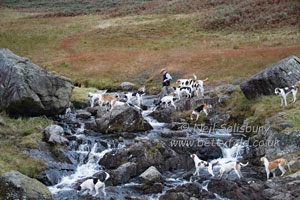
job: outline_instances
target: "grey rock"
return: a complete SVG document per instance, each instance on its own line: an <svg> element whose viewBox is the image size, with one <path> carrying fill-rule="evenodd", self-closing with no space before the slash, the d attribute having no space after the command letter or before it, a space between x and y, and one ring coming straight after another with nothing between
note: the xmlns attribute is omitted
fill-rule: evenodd
<svg viewBox="0 0 300 200"><path fill-rule="evenodd" d="M137 167L136 163L132 162L128 162L121 165L121 166L114 170L113 170L110 172L111 176L111 180L113 185L118 185L126 183L133 177L135 177L137 174Z"/></svg>
<svg viewBox="0 0 300 200"><path fill-rule="evenodd" d="M122 82L121 85L120 85L123 90L127 90L127 91L136 89L136 88L135 84L134 84L130 82Z"/></svg>
<svg viewBox="0 0 300 200"><path fill-rule="evenodd" d="M45 115L49 116L62 113L69 104L69 103L73 88L73 83L67 78L50 73L31 62L28 58L23 58L13 54L10 50L1 48L0 51L0 110L4 110L13 115L21 115L34 116Z"/></svg>
<svg viewBox="0 0 300 200"><path fill-rule="evenodd" d="M281 88L293 85L300 80L300 59L295 56L291 56L280 61L272 65L264 70L253 76L249 79L240 84L240 87L242 91L248 99L252 99L258 97L262 95L270 95L274 94L274 89L278 87Z"/></svg>
<svg viewBox="0 0 300 200"><path fill-rule="evenodd" d="M89 119L91 117L91 113L85 110L81 109L79 110L77 110L76 117L77 118L85 119Z"/></svg>
<svg viewBox="0 0 300 200"><path fill-rule="evenodd" d="M150 167L144 172L139 176L140 181L144 184L147 184L160 183L164 182L164 180L160 172L153 166Z"/></svg>
<svg viewBox="0 0 300 200"><path fill-rule="evenodd" d="M125 105L118 105L113 108L110 112L105 113L101 115L101 118L97 118L96 121L97 127L94 129L102 133L113 133L128 132L132 132L147 131L152 129L151 125L145 120L139 111L129 106ZM100 116L100 113L96 115Z"/></svg>
<svg viewBox="0 0 300 200"><path fill-rule="evenodd" d="M64 132L63 128L57 125L51 125L47 127L46 127L43 132L44 133L45 141L50 142L48 143L59 144L67 144L70 142L64 137L63 136Z"/></svg>
<svg viewBox="0 0 300 200"><path fill-rule="evenodd" d="M52 200L54 199L47 187L38 181L34 179L28 177L24 175L17 171L12 171L5 173L0 176L0 199L19 199L26 200L24 199L37 200Z"/></svg>

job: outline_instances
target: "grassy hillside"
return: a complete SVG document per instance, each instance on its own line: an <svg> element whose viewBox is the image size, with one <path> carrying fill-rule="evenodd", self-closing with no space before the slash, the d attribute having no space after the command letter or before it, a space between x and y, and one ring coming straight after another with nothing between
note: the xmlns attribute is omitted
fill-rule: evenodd
<svg viewBox="0 0 300 200"><path fill-rule="evenodd" d="M54 0L50 1L44 0L35 1L29 0L3 0L2 4L7 7L32 9L47 12L47 15L62 16L71 16L83 14L98 13L105 14L111 16L120 16L154 14L177 14L201 12L205 12L206 17L198 24L209 29L215 29L232 28L236 30L245 30L266 29L291 25L299 25L299 15L300 2L293 0L207 0L122 0L102 0L98 1L88 0L83 1L81 0Z"/></svg>
<svg viewBox="0 0 300 200"><path fill-rule="evenodd" d="M110 18L105 15L83 15L71 17L39 17L41 12L23 11L5 8L0 8L0 46L11 49L16 54L30 58L40 66L50 71L70 77L74 81L89 86L104 88L117 86L123 81L130 81L141 85L145 84L153 91L160 87L160 76L159 72L161 68L167 68L175 79L181 77L189 77L195 72L199 78L209 78L208 85L214 85L223 82L229 82L239 77L248 77L280 59L292 55L300 56L300 30L298 26L291 26L261 31L251 31L209 30L198 25L205 19L206 11L188 14L160 14L144 15Z"/></svg>

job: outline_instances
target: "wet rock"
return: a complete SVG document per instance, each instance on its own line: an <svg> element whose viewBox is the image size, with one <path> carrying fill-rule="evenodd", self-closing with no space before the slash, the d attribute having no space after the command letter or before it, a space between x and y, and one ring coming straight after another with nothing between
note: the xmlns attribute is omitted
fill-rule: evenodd
<svg viewBox="0 0 300 200"><path fill-rule="evenodd" d="M208 191L210 191L214 193L216 193L222 197L226 197L226 198L239 200L240 199L250 200L254 199L261 200L265 199L262 194L261 192L264 187L265 186L259 185L254 185L256 186L251 185L245 181L231 181L222 179L220 180L212 179L208 185Z"/></svg>
<svg viewBox="0 0 300 200"><path fill-rule="evenodd" d="M48 143L59 144L67 144L69 143L68 139L67 139L62 135L64 135L64 131L63 128L57 125L51 125L47 127L43 130L45 141L50 142Z"/></svg>
<svg viewBox="0 0 300 200"><path fill-rule="evenodd" d="M89 119L91 117L91 113L85 110L81 109L82 110L77 110L76 117L77 118L85 119Z"/></svg>
<svg viewBox="0 0 300 200"><path fill-rule="evenodd" d="M181 137L186 137L186 132L182 131L165 131L160 133L161 137L166 138Z"/></svg>
<svg viewBox="0 0 300 200"><path fill-rule="evenodd" d="M97 125L95 120L88 120L90 121L85 121L85 128L88 129L94 130L95 129Z"/></svg>
<svg viewBox="0 0 300 200"><path fill-rule="evenodd" d="M18 115L35 116L44 115L51 116L62 113L66 109L69 104L73 88L73 84L70 79L50 73L31 62L28 58L23 58L16 55L7 49L1 48L0 51L0 110L4 110L13 115Z"/></svg>
<svg viewBox="0 0 300 200"><path fill-rule="evenodd" d="M158 122L171 123L172 121L172 114L175 110L174 108L169 106L170 107L164 108L159 108L148 115L150 116L157 120Z"/></svg>
<svg viewBox="0 0 300 200"><path fill-rule="evenodd" d="M103 159L100 159L99 164L104 166L108 169L115 169L124 163L129 162L133 162L137 164L137 173L140 174L144 171L151 166L155 167L160 171L164 171L170 169L179 169L176 167L184 168L188 168L191 166L187 166L187 162L178 164L184 160L180 160L181 157L175 153L172 149L167 146L162 142L157 140L152 141L150 140L140 140L140 141L128 147L121 149L115 150L104 155ZM175 158L179 160L170 160L171 158ZM184 156L188 158L188 155Z"/></svg>
<svg viewBox="0 0 300 200"><path fill-rule="evenodd" d="M300 67L300 59L295 56L291 56L280 61L272 65L240 84L241 89L242 91L248 99L252 99L258 97L262 95L270 95L274 94L274 89L278 87L281 88L291 86L295 84L296 82L300 80L300 73L299 75Z"/></svg>
<svg viewBox="0 0 300 200"><path fill-rule="evenodd" d="M151 125L145 120L139 111L129 106L125 105L121 106L116 106L109 112L105 114L100 118L96 119L97 126L95 130L102 133L111 133L128 132L132 132L147 131L152 129Z"/></svg>
<svg viewBox="0 0 300 200"><path fill-rule="evenodd" d="M160 172L153 166L150 167L139 176L140 181L144 184L147 184L160 183L164 182L164 180Z"/></svg>
<svg viewBox="0 0 300 200"><path fill-rule="evenodd" d="M97 106L93 107L89 107L87 108L87 112L91 113L93 116L96 116L99 111L101 110L100 106Z"/></svg>
<svg viewBox="0 0 300 200"><path fill-rule="evenodd" d="M186 124L186 122L172 122L168 124L167 128L168 128L172 130L180 130L184 129L184 124Z"/></svg>
<svg viewBox="0 0 300 200"><path fill-rule="evenodd" d="M149 187L144 188L145 192L145 193L150 194L154 194L161 193L163 190L163 184L159 183L155 183L152 185L147 186Z"/></svg>
<svg viewBox="0 0 300 200"><path fill-rule="evenodd" d="M47 187L38 181L34 179L28 177L24 175L17 171L12 171L5 173L0 176L0 199L21 199L42 200L50 200L54 199Z"/></svg>
<svg viewBox="0 0 300 200"><path fill-rule="evenodd" d="M136 89L136 85L130 82L122 82L120 86L121 86L122 89L126 91L135 90Z"/></svg>
<svg viewBox="0 0 300 200"><path fill-rule="evenodd" d="M159 200L170 200L168 199L186 200L184 199L190 200L194 198L199 199L215 199L215 195L211 192L204 190L202 190L201 185L201 184L194 182L196 183L190 183L184 184L175 188L175 189L168 190L164 195L160 196Z"/></svg>
<svg viewBox="0 0 300 200"><path fill-rule="evenodd" d="M113 185L118 185L126 183L133 177L135 177L137 174L137 167L136 163L132 162L128 162L121 165L121 166L114 170L113 170L110 172L111 176L111 180Z"/></svg>
<svg viewBox="0 0 300 200"><path fill-rule="evenodd" d="M62 151L57 152L58 157L55 156L52 152L52 145L50 145L44 142L40 142L39 145L38 149L33 149L23 152L33 157L44 160L46 165L46 168L44 172L37 179L43 183L48 186L57 184L62 178L62 177L67 176L71 174L75 171L77 163L73 160L77 158L70 152ZM71 163L74 162L74 164Z"/></svg>

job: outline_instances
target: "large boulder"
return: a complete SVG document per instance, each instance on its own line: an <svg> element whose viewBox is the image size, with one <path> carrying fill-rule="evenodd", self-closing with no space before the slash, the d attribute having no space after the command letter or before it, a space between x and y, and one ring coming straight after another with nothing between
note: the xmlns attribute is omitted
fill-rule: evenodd
<svg viewBox="0 0 300 200"><path fill-rule="evenodd" d="M44 200L52 200L53 198L52 194L50 192L47 187L38 181L34 179L28 177L24 175L17 171L10 171L0 176L0 199L17 199Z"/></svg>
<svg viewBox="0 0 300 200"><path fill-rule="evenodd" d="M97 126L95 129L100 132L103 133L107 133L128 132L132 132L147 131L152 129L151 125L145 120L140 112L134 108L125 104L126 105L118 105L113 108L110 112L108 112L101 114L97 114L99 118L96 119Z"/></svg>
<svg viewBox="0 0 300 200"><path fill-rule="evenodd" d="M64 77L55 75L46 71L33 63L27 58L23 58L16 55L7 49L0 48L0 110L6 110L8 113L16 115L26 115L31 116L46 115L48 116L62 113L68 105L72 94L73 84L70 80Z"/></svg>
<svg viewBox="0 0 300 200"><path fill-rule="evenodd" d="M252 99L258 97L262 95L269 95L274 94L274 90L278 87L280 88L295 85L296 82L300 80L300 59L295 56L291 56L280 61L274 64L245 81L240 84L240 88L248 99Z"/></svg>

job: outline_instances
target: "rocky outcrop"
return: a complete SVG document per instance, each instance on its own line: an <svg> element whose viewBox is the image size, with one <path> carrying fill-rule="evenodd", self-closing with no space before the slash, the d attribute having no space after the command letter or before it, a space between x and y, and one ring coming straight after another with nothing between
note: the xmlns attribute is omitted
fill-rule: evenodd
<svg viewBox="0 0 300 200"><path fill-rule="evenodd" d="M132 107L125 105L118 105L113 108L110 112L102 113L97 117L101 117L96 119L97 127L95 128L97 132L106 133L130 132L132 132L147 131L152 129L151 125L144 119L140 112Z"/></svg>
<svg viewBox="0 0 300 200"><path fill-rule="evenodd" d="M50 143L57 144L67 144L70 142L64 136L63 138L64 132L63 128L57 125L51 125L47 127L43 130L45 141Z"/></svg>
<svg viewBox="0 0 300 200"><path fill-rule="evenodd" d="M52 195L46 186L34 179L28 177L24 175L17 171L10 171L0 176L0 199L20 199L41 200L51 200L53 199Z"/></svg>
<svg viewBox="0 0 300 200"><path fill-rule="evenodd" d="M278 87L281 88L289 86L295 85L296 82L300 80L300 59L295 56L291 56L280 61L272 65L264 70L253 76L249 79L240 84L240 88L248 99L252 99L258 97L262 95L269 95L274 94L274 89Z"/></svg>
<svg viewBox="0 0 300 200"><path fill-rule="evenodd" d="M62 113L68 105L72 94L73 84L70 80L64 77L55 75L46 71L33 63L27 58L23 58L13 54L10 50L1 48L0 51L0 110L4 110L13 115L24 115L31 116L46 115L48 116Z"/></svg>

